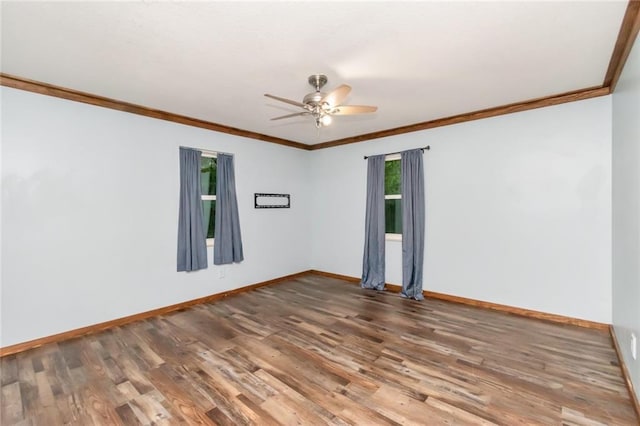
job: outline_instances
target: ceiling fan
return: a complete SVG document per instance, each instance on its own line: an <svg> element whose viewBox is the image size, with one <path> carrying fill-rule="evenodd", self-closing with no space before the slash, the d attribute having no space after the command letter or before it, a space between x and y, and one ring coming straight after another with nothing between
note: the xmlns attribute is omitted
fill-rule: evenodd
<svg viewBox="0 0 640 426"><path fill-rule="evenodd" d="M314 87L315 91L306 95L301 102L288 99L268 94L264 96L302 108L304 111L273 118L270 120L277 120L299 116L313 116L317 128L331 124L333 115L347 115L369 113L376 112L377 106L349 105L342 105L341 103L351 91L351 87L345 84L341 85L329 93L325 93L320 91L328 80L326 75L320 74L315 74L308 77L309 84Z"/></svg>

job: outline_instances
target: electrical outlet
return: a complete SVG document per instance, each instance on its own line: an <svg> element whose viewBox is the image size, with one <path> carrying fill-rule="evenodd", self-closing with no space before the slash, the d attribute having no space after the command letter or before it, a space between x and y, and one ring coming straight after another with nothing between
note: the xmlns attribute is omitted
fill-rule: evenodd
<svg viewBox="0 0 640 426"><path fill-rule="evenodd" d="M636 360L637 358L637 339L634 333L631 333L631 340L630 338L631 346L631 354L633 359Z"/></svg>
<svg viewBox="0 0 640 426"><path fill-rule="evenodd" d="M218 270L218 275L220 279L224 278L225 276L225 269L224 267L220 267Z"/></svg>

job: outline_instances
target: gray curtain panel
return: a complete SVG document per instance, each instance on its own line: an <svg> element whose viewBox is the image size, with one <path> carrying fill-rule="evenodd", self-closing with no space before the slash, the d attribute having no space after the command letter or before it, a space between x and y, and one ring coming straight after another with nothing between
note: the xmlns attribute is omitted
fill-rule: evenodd
<svg viewBox="0 0 640 426"><path fill-rule="evenodd" d="M369 289L384 290L385 280L385 204L384 197L385 188L384 184L385 164L385 155L377 155L368 157L367 188L365 226L365 239L363 261L363 269L361 287Z"/></svg>
<svg viewBox="0 0 640 426"><path fill-rule="evenodd" d="M401 296L420 300L424 299L422 292L425 230L425 205L423 159L422 149L401 152L401 183L402 205L402 278L403 282Z"/></svg>
<svg viewBox="0 0 640 426"><path fill-rule="evenodd" d="M207 268L206 238L203 223L200 176L201 152L193 149L180 148L180 190L177 258L177 271L192 271Z"/></svg>
<svg viewBox="0 0 640 426"><path fill-rule="evenodd" d="M218 265L239 262L244 260L236 193L233 156L219 153L217 156L217 176L216 199L214 252L214 264Z"/></svg>

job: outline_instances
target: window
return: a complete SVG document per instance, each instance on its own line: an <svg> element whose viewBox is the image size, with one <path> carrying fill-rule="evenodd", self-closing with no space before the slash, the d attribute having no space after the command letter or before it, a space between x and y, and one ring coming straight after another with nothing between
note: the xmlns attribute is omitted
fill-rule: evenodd
<svg viewBox="0 0 640 426"><path fill-rule="evenodd" d="M402 233L401 171L400 156L399 154L387 156L385 160L385 231L387 239L401 239Z"/></svg>
<svg viewBox="0 0 640 426"><path fill-rule="evenodd" d="M215 153L202 152L201 161L201 185L203 216L204 226L206 233L207 246L212 246L214 241L215 223L216 193L217 159Z"/></svg>

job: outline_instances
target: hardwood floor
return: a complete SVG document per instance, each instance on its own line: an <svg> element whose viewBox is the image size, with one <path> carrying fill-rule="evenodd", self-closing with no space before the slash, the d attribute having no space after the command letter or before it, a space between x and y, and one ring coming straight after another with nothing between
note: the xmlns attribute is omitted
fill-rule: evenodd
<svg viewBox="0 0 640 426"><path fill-rule="evenodd" d="M368 291L336 279L310 275L212 303L9 356L1 359L1 425L217 424L226 425L251 424L415 424L426 425L453 424L638 425L609 334L604 331L555 324L437 300L413 301L400 298L397 294Z"/></svg>

